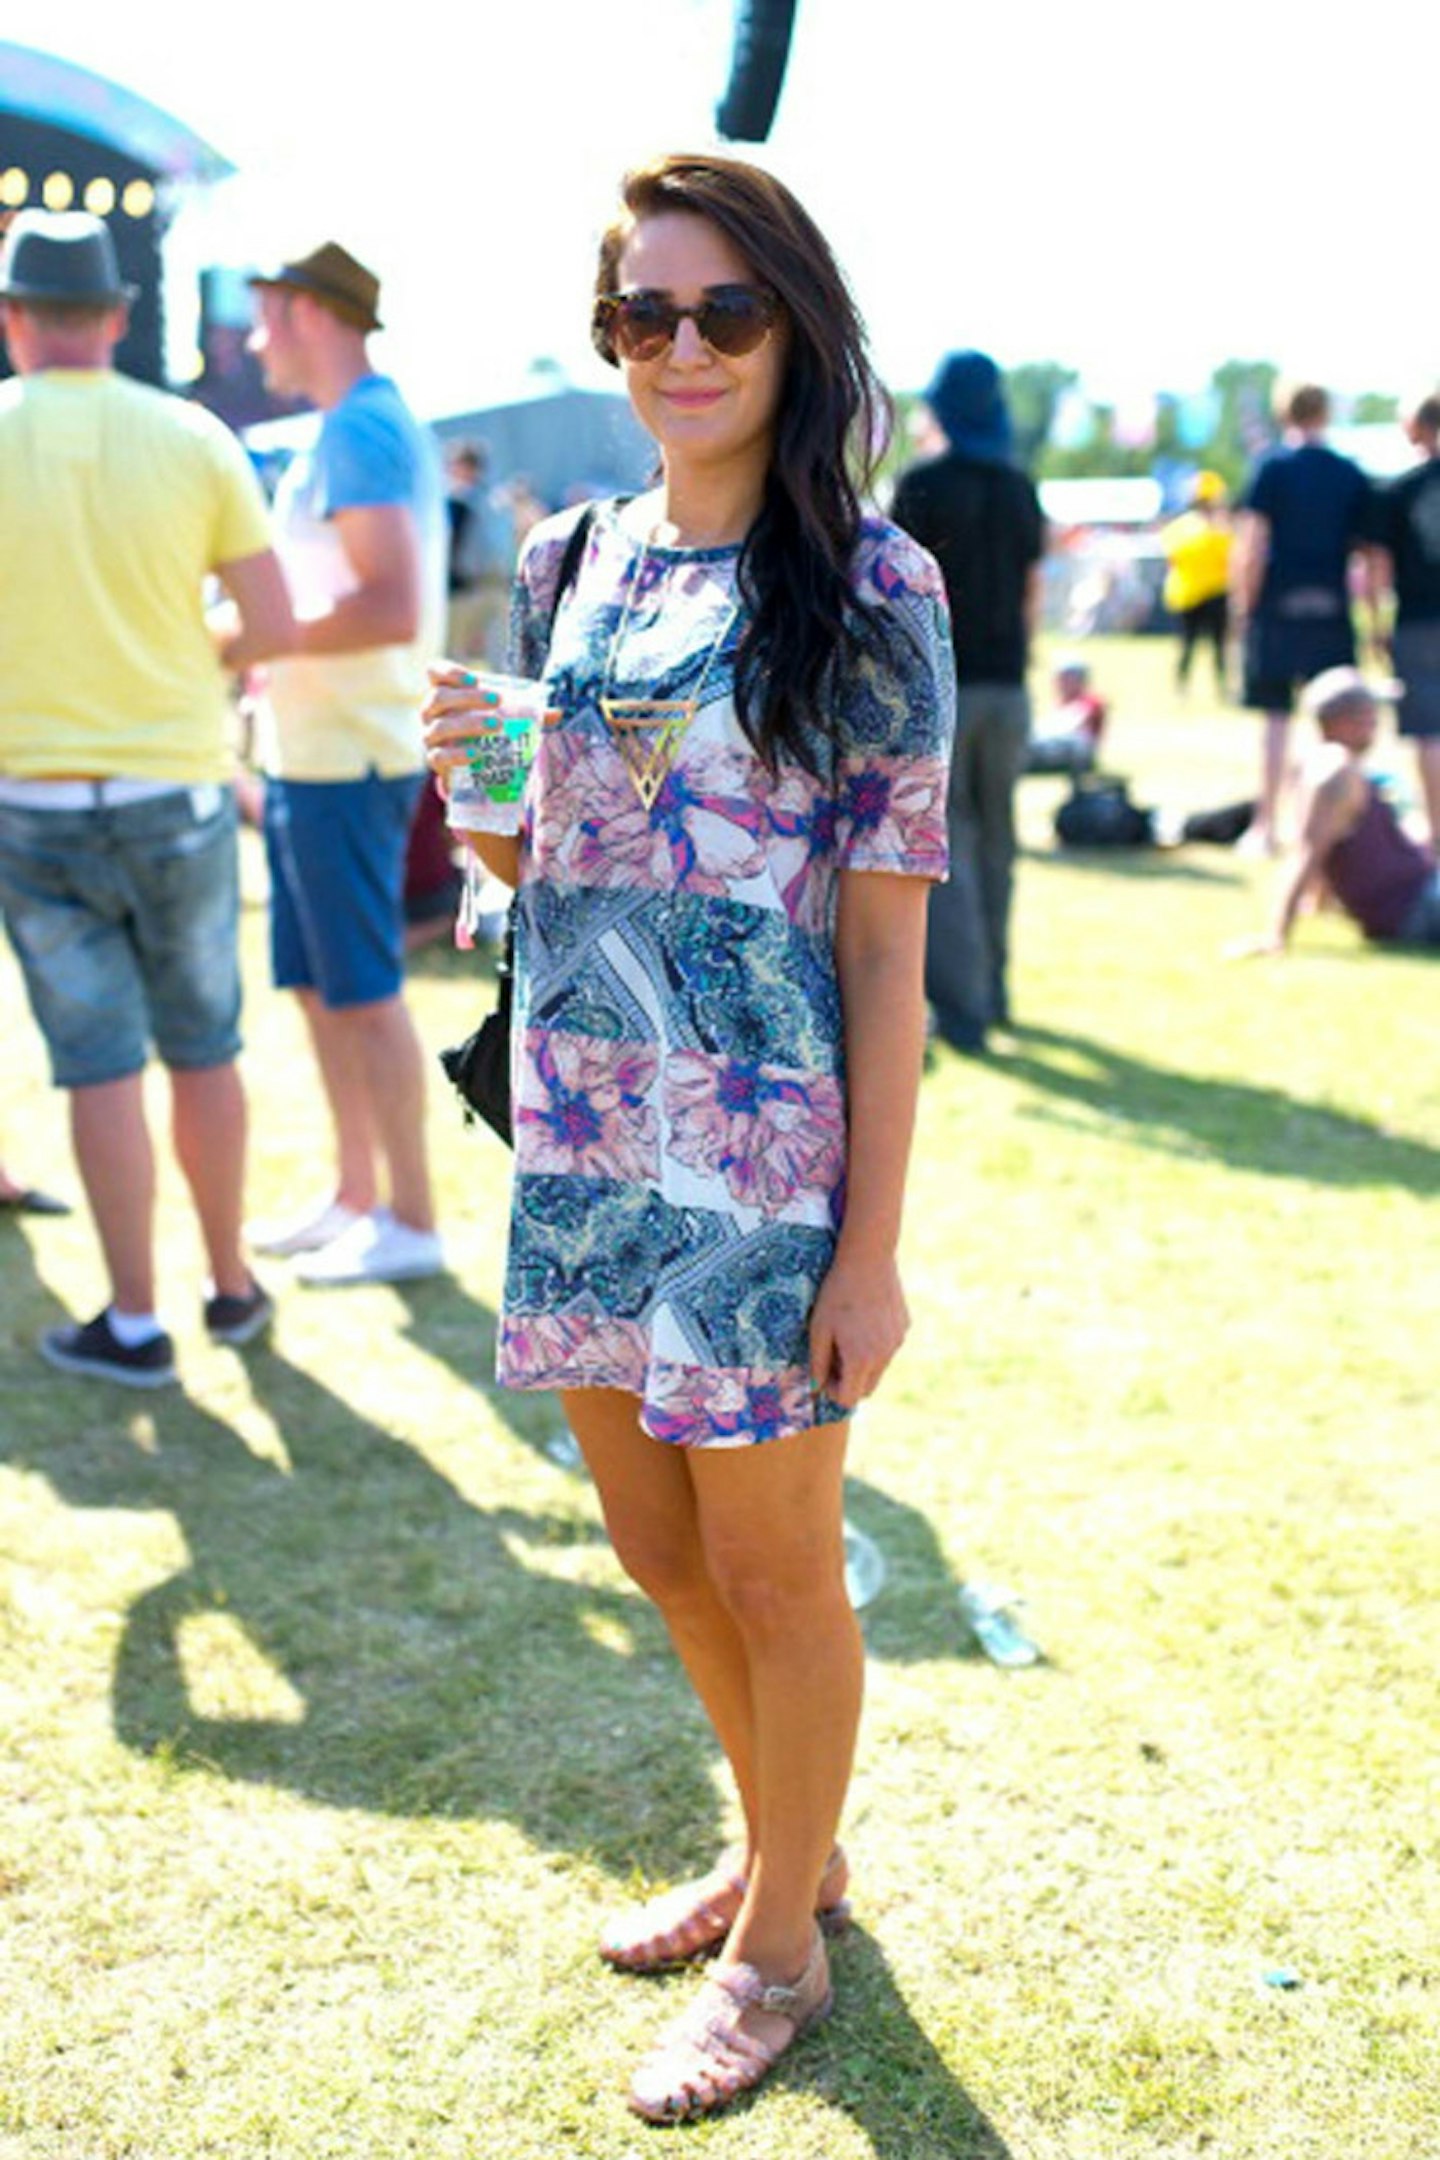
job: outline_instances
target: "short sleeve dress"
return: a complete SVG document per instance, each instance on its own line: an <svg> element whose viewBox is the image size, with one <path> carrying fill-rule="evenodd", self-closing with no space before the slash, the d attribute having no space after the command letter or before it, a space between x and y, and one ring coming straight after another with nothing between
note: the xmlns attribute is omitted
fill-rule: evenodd
<svg viewBox="0 0 1440 2160"><path fill-rule="evenodd" d="M807 1325L843 1216L846 1151L844 1044L834 944L839 872L869 870L940 880L946 873L945 804L955 679L942 582L933 560L894 525L866 521L853 568L858 597L899 617L893 665L858 665L839 689L818 778L789 760L771 775L738 726L733 701L738 547L667 550L635 540L612 504L597 504L576 575L551 616L574 511L536 527L520 564L512 629L512 664L543 679L560 720L543 734L523 808L512 1054L515 1173L497 1375L510 1388L614 1387L638 1397L643 1429L668 1444L740 1447L848 1416L809 1381ZM648 808L602 699L698 700L698 708L656 770Z"/></svg>

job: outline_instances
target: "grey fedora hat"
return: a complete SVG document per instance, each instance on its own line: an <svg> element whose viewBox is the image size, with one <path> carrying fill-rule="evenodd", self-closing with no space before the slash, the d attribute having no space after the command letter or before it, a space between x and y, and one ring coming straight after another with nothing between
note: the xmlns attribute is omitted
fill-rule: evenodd
<svg viewBox="0 0 1440 2160"><path fill-rule="evenodd" d="M16 216L9 227L0 256L0 298L53 304L85 306L115 305L135 298L139 288L121 281L112 235L103 220L86 212L54 213L29 209Z"/></svg>

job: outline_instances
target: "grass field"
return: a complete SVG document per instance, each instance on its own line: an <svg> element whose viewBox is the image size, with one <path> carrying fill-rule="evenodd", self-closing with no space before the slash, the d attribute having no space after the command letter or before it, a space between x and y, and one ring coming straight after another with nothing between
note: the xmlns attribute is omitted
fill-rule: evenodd
<svg viewBox="0 0 1440 2160"><path fill-rule="evenodd" d="M1013 1035L982 1065L939 1052L925 1085L906 1254L915 1333L885 1392L857 1421L848 1514L884 1551L890 1579L866 1615L869 1709L848 1824L860 1926L837 1951L838 2015L751 2106L674 2139L731 2160L1434 2160L1440 2149L1435 1566L1440 967L1366 952L1341 922L1310 920L1284 963L1226 964L1220 947L1261 920L1269 872L1218 851L1061 860L1046 840L1058 783L1025 783ZM102 1301L86 1222L0 1222L0 2155L5 2160L622 2160L657 2148L619 2098L633 2054L691 1982L621 1980L592 1955L596 1923L620 1893L699 1864L728 1821L715 1753L646 1608L611 1561L587 1484L548 1459L553 1412L488 1385L507 1161L435 1088L430 1115L455 1273L407 1291L306 1292L272 1269L281 1309L268 1348L216 1351L199 1330L196 1239L170 1170L161 1193L162 1299L177 1336L185 1389L148 1400L48 1374L32 1348L40 1328ZM1143 799L1209 804L1248 790L1258 746L1245 716L1173 708L1163 646L1096 642L1096 672L1118 708L1110 754ZM246 911L255 1211L317 1189L325 1135L294 1015L264 988L260 908ZM74 1193L64 1132L8 959L0 961L0 1138L13 1168ZM1007 1674L967 1647L955 1599L967 1575L1014 1585L1046 1662ZM413 978L419 1026L433 1048L465 1032L481 1000L475 962L431 951Z"/></svg>

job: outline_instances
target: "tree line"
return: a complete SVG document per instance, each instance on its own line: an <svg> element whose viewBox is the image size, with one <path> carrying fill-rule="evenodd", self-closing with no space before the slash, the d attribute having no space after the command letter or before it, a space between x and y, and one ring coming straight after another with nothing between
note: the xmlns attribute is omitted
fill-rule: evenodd
<svg viewBox="0 0 1440 2160"><path fill-rule="evenodd" d="M1237 489L1257 454L1275 437L1272 404L1279 369L1268 361L1228 359L1214 370L1207 391L1196 398L1157 393L1147 427L1131 436L1117 407L1095 402L1085 414L1076 371L1050 360L1023 362L1005 373L1018 459L1038 478L1121 477L1149 474L1167 460L1217 470L1232 489ZM1398 398L1371 390L1349 401L1347 417L1358 423L1394 421L1398 415Z"/></svg>

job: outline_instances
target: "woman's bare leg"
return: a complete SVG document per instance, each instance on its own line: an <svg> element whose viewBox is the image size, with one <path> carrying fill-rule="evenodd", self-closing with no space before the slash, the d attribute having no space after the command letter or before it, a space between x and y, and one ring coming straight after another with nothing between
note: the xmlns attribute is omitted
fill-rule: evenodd
<svg viewBox="0 0 1440 2160"><path fill-rule="evenodd" d="M713 1726L731 1768L747 1824L747 1861L756 1821L753 1720L746 1649L739 1630L709 1576L701 1543L689 1452L657 1441L641 1430L637 1398L617 1390L593 1389L563 1392L564 1410L596 1484L611 1539L622 1565L659 1608L680 1660Z"/></svg>
<svg viewBox="0 0 1440 2160"><path fill-rule="evenodd" d="M838 1424L744 1450L697 1450L688 1458L698 1506L698 1527L708 1572L742 1642L751 1706L755 1849L746 1896L722 1958L755 1964L768 1979L789 1981L803 1969L813 1943L817 1887L832 1849L851 1772L863 1685L863 1649L845 1587L843 1551L843 1468L849 1425Z"/></svg>

